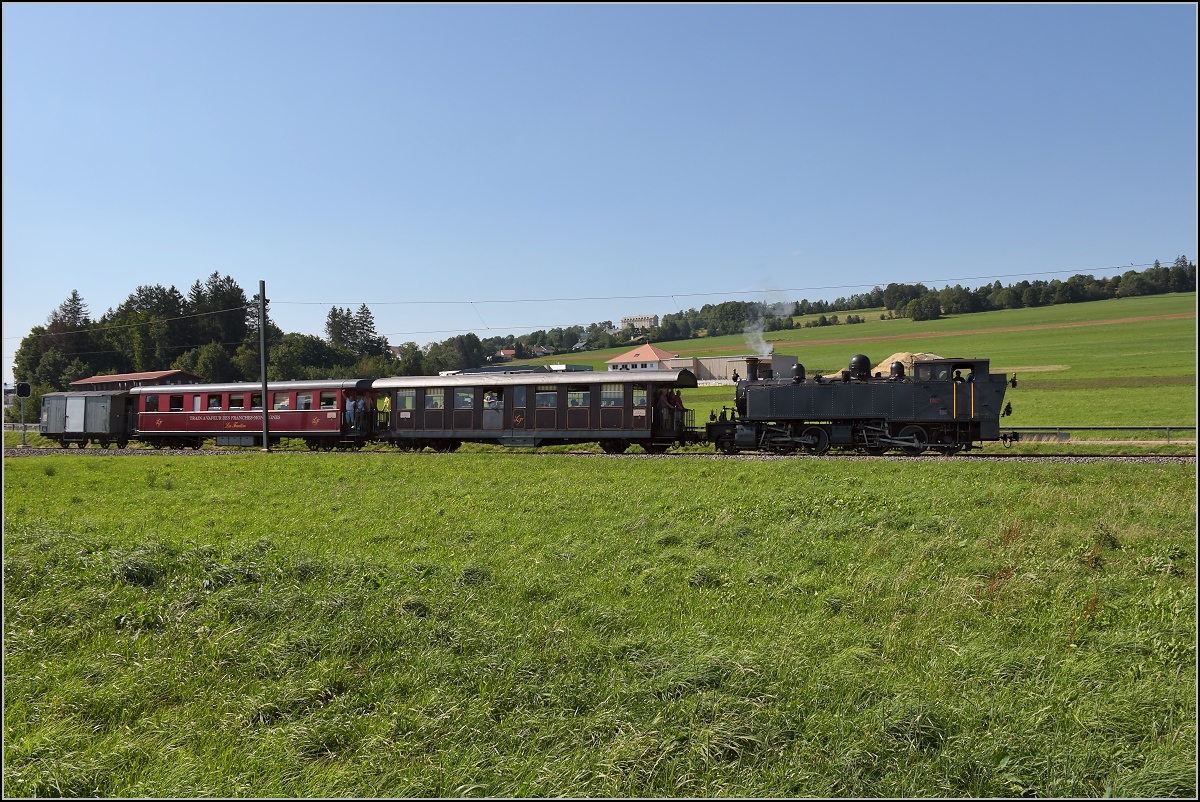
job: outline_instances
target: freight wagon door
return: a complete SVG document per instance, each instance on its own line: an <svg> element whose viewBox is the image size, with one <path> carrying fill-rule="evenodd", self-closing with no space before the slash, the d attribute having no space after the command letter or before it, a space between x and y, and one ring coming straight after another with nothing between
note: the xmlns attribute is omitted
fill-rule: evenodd
<svg viewBox="0 0 1200 802"><path fill-rule="evenodd" d="M66 415L64 427L64 432L69 432L82 433L85 429L85 397L68 397L66 401Z"/></svg>

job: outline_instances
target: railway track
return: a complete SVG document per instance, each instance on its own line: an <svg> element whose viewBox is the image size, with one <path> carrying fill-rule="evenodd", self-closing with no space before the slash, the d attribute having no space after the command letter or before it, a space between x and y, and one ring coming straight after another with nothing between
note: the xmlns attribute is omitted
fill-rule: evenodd
<svg viewBox="0 0 1200 802"><path fill-rule="evenodd" d="M915 456L892 454L878 456L830 453L822 456L802 455L778 455L758 453L744 453L729 455L721 453L607 454L585 451L535 452L527 452L537 456L567 456L606 459L631 460L676 460L686 458L711 460L756 461L835 460L861 461L865 460L897 462L937 462L954 461L962 463L1050 462L1064 464L1085 464L1103 462L1116 462L1154 464L1196 464L1197 455L1085 455L1064 453L1050 454L984 454L962 453L952 456L930 454ZM98 457L227 456L260 452L255 451L222 449L164 449L36 448L4 448L4 457L29 457L59 455L84 455ZM285 450L279 453L309 454L316 456L319 452ZM365 453L398 454L404 452L372 451Z"/></svg>

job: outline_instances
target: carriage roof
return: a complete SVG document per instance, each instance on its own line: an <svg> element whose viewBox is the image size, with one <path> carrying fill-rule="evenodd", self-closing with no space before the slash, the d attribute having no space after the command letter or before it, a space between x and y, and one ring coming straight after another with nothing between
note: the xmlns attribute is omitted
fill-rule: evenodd
<svg viewBox="0 0 1200 802"><path fill-rule="evenodd" d="M599 384L642 384L651 383L683 388L693 388L698 386L696 376L688 369L612 371L571 371L547 373L526 371L507 373L463 373L435 376L405 376L376 379L371 385L373 389L394 389L432 387L493 387L543 385L573 386Z"/></svg>

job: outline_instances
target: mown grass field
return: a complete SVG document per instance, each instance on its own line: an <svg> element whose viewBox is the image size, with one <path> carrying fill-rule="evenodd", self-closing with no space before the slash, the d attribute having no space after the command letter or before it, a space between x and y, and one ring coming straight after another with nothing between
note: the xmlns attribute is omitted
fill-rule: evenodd
<svg viewBox="0 0 1200 802"><path fill-rule="evenodd" d="M613 459L513 453L405 454L250 454L215 457L69 455L4 460L4 795L209 796L1194 796L1196 772L1195 465L1101 464L984 465L962 461Z"/></svg>

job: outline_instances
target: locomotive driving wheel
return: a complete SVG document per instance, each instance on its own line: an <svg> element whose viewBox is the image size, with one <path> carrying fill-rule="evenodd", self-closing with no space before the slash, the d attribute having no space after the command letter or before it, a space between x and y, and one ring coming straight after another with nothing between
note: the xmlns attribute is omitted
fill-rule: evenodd
<svg viewBox="0 0 1200 802"><path fill-rule="evenodd" d="M909 456L916 456L924 452L928 447L929 436L922 427L914 425L909 425L900 430L898 437L901 439L907 439L911 438L915 440L916 445L907 445L901 447L902 452Z"/></svg>
<svg viewBox="0 0 1200 802"><path fill-rule="evenodd" d="M829 448L829 439L828 435L824 429L818 426L810 426L802 432L802 436L807 442L804 448L808 453L819 456L827 452Z"/></svg>

